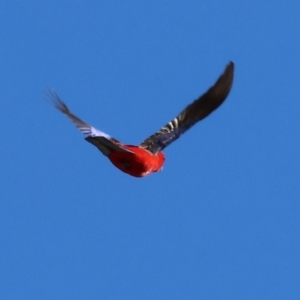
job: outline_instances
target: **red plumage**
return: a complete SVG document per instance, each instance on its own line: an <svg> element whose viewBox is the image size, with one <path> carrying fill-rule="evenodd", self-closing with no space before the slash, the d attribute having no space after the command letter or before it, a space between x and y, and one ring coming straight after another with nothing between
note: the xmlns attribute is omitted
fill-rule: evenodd
<svg viewBox="0 0 300 300"><path fill-rule="evenodd" d="M148 151L142 148L135 146L124 145L123 147L133 152L133 153L126 152L112 151L108 156L109 160L119 169L125 173L135 177L143 177L149 174L154 172L161 171L165 160L164 152L160 152L156 155L155 155Z"/></svg>

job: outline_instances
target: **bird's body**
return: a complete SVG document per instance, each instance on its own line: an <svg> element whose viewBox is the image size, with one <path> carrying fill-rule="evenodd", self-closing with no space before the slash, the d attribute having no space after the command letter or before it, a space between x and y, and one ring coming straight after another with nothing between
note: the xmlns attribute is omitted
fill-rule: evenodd
<svg viewBox="0 0 300 300"><path fill-rule="evenodd" d="M188 106L175 118L145 140L138 146L124 144L97 129L75 116L53 90L48 90L47 98L52 104L69 118L86 137L85 139L96 147L119 169L125 173L135 177L143 177L152 173L162 170L165 159L162 150L182 135L186 131L199 121L203 119L223 103L230 91L233 80L234 64L230 62L223 73L209 90Z"/></svg>
<svg viewBox="0 0 300 300"><path fill-rule="evenodd" d="M111 162L119 169L124 172L132 176L137 177L143 177L151 173L156 172L162 170L165 159L163 152L160 152L156 155L155 155L148 151L140 147L131 145L124 145L123 147L133 152L133 153L126 152L112 151L108 157Z"/></svg>

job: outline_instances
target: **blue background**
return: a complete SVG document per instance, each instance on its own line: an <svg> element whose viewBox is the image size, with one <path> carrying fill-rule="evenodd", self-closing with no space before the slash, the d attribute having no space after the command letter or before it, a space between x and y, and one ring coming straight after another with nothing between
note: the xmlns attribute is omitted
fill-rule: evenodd
<svg viewBox="0 0 300 300"><path fill-rule="evenodd" d="M0 299L279 299L300 299L300 288L299 121L300 39L300 1L219 1L213 0L205 1L70 1L11 1L0 3L1 156L0 193ZM92 147L66 118L43 100L43 88L48 85L55 88L74 113L91 124L127 144L137 144L157 130L215 82L230 59L236 66L234 86L226 102L215 112L166 149L166 163L163 171L139 180L120 172L96 149Z"/></svg>

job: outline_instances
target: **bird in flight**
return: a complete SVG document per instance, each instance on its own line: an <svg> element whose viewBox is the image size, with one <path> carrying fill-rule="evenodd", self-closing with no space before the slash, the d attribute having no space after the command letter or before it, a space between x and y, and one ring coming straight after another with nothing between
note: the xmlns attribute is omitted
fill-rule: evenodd
<svg viewBox="0 0 300 300"><path fill-rule="evenodd" d="M193 102L186 107L180 114L152 135L146 139L138 146L124 144L115 139L85 122L73 114L69 109L66 104L62 101L54 90L50 89L46 90L46 99L54 105L59 110L67 116L85 136L85 140L97 147L116 167L125 173L135 177L143 177L152 173L161 171L165 160L162 150L180 137L185 132L195 124L206 117L223 103L230 91L233 81L234 67L234 63L230 62L212 87L209 88L206 92Z"/></svg>

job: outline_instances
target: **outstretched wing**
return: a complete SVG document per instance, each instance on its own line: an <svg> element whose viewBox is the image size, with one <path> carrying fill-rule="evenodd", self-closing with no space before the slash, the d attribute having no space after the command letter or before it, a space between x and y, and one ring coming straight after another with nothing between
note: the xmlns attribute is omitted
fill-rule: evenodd
<svg viewBox="0 0 300 300"><path fill-rule="evenodd" d="M234 63L230 62L226 67L223 73L209 90L188 106L175 118L164 126L158 131L149 137L140 144L140 147L146 149L154 154L156 154L173 142L196 123L206 117L223 103L230 91L233 81L234 67Z"/></svg>
<svg viewBox="0 0 300 300"><path fill-rule="evenodd" d="M65 103L61 100L57 94L53 89L47 88L45 91L45 99L53 105L59 110L67 116L86 137L85 138L86 140L94 145L106 156L108 156L112 150L124 152L128 152L132 153L131 151L124 148L120 142L111 137L107 134L99 130L85 122L73 114L69 109Z"/></svg>

